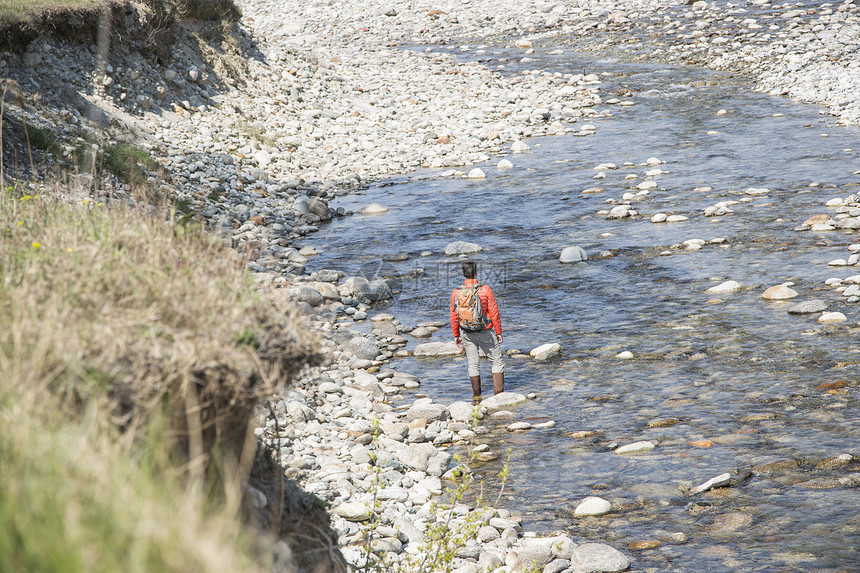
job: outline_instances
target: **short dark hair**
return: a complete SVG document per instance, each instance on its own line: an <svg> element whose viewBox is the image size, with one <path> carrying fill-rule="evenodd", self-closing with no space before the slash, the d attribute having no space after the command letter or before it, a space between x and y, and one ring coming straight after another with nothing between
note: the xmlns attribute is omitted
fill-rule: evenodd
<svg viewBox="0 0 860 573"><path fill-rule="evenodd" d="M464 278L468 279L472 279L476 278L477 274L477 264L473 261L467 261L462 263L462 271Z"/></svg>

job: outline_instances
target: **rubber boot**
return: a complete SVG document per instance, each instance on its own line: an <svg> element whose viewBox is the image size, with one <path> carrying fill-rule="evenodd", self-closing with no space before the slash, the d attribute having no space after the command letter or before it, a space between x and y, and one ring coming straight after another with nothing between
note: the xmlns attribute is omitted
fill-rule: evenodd
<svg viewBox="0 0 860 573"><path fill-rule="evenodd" d="M499 373L492 373L493 384L494 390L494 394L498 394L504 392L504 373L503 372Z"/></svg>
<svg viewBox="0 0 860 573"><path fill-rule="evenodd" d="M473 399L481 399L481 380L480 376L470 376L470 380L473 392Z"/></svg>

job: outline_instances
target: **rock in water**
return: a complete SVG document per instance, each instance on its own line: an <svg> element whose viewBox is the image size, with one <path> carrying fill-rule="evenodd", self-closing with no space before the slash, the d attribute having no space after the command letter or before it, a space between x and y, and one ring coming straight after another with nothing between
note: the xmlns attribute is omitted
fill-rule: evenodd
<svg viewBox="0 0 860 573"><path fill-rule="evenodd" d="M769 288L761 295L764 300L787 300L798 296L797 292L783 285L776 285Z"/></svg>
<svg viewBox="0 0 860 573"><path fill-rule="evenodd" d="M463 353L463 350L453 342L428 342L417 345L414 350L414 356L419 357L434 357L458 355Z"/></svg>
<svg viewBox="0 0 860 573"><path fill-rule="evenodd" d="M604 515L611 511L611 503L604 499L596 496L592 496L584 499L576 508L574 512L574 516L595 516Z"/></svg>
<svg viewBox="0 0 860 573"><path fill-rule="evenodd" d="M611 573L623 571L629 568L630 564L630 560L619 551L608 545L601 543L585 543L574 549L570 564L577 570L593 572Z"/></svg>
<svg viewBox="0 0 860 573"><path fill-rule="evenodd" d="M792 306L786 311L790 314L811 314L825 311L827 309L827 305L824 301L817 299L807 301L803 301Z"/></svg>
<svg viewBox="0 0 860 573"><path fill-rule="evenodd" d="M544 361L559 355L561 352L561 345L557 343L548 343L535 348L529 352L529 355L538 360Z"/></svg>
<svg viewBox="0 0 860 573"><path fill-rule="evenodd" d="M726 294L738 291L742 288L741 284L738 282L733 280L729 280L722 283L713 287L708 288L706 292L713 294Z"/></svg>
<svg viewBox="0 0 860 573"><path fill-rule="evenodd" d="M455 241L446 245L445 252L445 256L454 256L464 254L468 254L482 251L483 249L479 244L463 241Z"/></svg>
<svg viewBox="0 0 860 573"><path fill-rule="evenodd" d="M364 215L372 215L384 213L388 211L388 208L380 204L376 203L371 204L366 206L359 210L358 213Z"/></svg>
<svg viewBox="0 0 860 573"><path fill-rule="evenodd" d="M512 392L502 392L491 397L485 398L481 403L481 405L491 410L504 408L527 401L526 395Z"/></svg>
<svg viewBox="0 0 860 573"><path fill-rule="evenodd" d="M563 249L558 260L562 263L571 263L587 261L588 258L585 250L577 246L571 246Z"/></svg>
<svg viewBox="0 0 860 573"><path fill-rule="evenodd" d="M510 149L512 153L522 153L527 152L531 149L528 145L519 140L515 140L512 144Z"/></svg>

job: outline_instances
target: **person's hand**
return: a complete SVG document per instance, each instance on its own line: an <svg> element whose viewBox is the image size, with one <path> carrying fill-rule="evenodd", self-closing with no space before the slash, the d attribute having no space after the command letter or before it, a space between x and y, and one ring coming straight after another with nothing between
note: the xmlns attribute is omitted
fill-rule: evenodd
<svg viewBox="0 0 860 573"><path fill-rule="evenodd" d="M454 337L454 341L457 347L458 346L459 348L463 348L461 340L461 337L457 336L459 337Z"/></svg>
<svg viewBox="0 0 860 573"><path fill-rule="evenodd" d="M502 344L503 340L503 338L501 334L497 334L498 343L501 344Z"/></svg>

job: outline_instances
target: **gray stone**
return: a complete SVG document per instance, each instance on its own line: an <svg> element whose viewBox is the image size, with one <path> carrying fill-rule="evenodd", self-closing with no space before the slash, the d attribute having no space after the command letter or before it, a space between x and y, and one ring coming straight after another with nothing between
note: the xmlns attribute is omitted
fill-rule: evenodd
<svg viewBox="0 0 860 573"><path fill-rule="evenodd" d="M308 286L301 286L296 289L295 295L298 302L303 302L315 307L321 305L324 299L323 295L317 290Z"/></svg>
<svg viewBox="0 0 860 573"><path fill-rule="evenodd" d="M413 352L414 356L419 357L434 357L451 356L463 354L464 351L453 342L428 342L417 345Z"/></svg>
<svg viewBox="0 0 860 573"><path fill-rule="evenodd" d="M790 314L811 314L821 312L827 310L827 305L824 301L817 299L812 299L814 300L802 301L792 306L786 311Z"/></svg>
<svg viewBox="0 0 860 573"><path fill-rule="evenodd" d="M571 246L563 249L558 260L562 263L574 263L587 261L588 258L585 250L577 246Z"/></svg>
<svg viewBox="0 0 860 573"><path fill-rule="evenodd" d="M398 454L399 460L401 464L414 470L426 472L431 458L437 454L437 449L430 444L425 443L408 445L403 451Z"/></svg>
<svg viewBox="0 0 860 573"><path fill-rule="evenodd" d="M591 496L586 498L578 504L574 512L574 516L598 516L608 514L611 510L611 504L606 500L595 496Z"/></svg>
<svg viewBox="0 0 860 573"><path fill-rule="evenodd" d="M451 418L456 421L465 422L471 422L475 416L475 407L473 404L462 401L457 401L448 406L448 408Z"/></svg>
<svg viewBox="0 0 860 573"><path fill-rule="evenodd" d="M444 251L446 256L454 256L464 254L469 254L479 252L484 249L478 244L464 241L455 241L448 244Z"/></svg>
<svg viewBox="0 0 860 573"><path fill-rule="evenodd" d="M331 511L336 515L340 516L349 521L365 521L369 519L373 513L371 509L361 502L348 502L339 504L333 507Z"/></svg>
<svg viewBox="0 0 860 573"><path fill-rule="evenodd" d="M483 399L481 405L491 410L504 408L527 401L526 395L512 392L502 392L502 393Z"/></svg>
<svg viewBox="0 0 860 573"><path fill-rule="evenodd" d="M420 419L424 419L430 422L438 420L447 420L449 416L448 408L441 404L430 403L428 404L417 403L408 409L406 418L410 421Z"/></svg>
<svg viewBox="0 0 860 573"><path fill-rule="evenodd" d="M380 351L376 342L367 338L360 336L354 336L342 344L343 352L348 355L354 355L360 359L372 360L376 359Z"/></svg>
<svg viewBox="0 0 860 573"><path fill-rule="evenodd" d="M630 564L630 560L620 552L611 546L601 543L586 543L577 547L573 552L571 560L571 565L576 568L581 570L590 572L609 573L623 571L629 568Z"/></svg>
<svg viewBox="0 0 860 573"><path fill-rule="evenodd" d="M511 573L524 573L527 571L541 571L546 564L552 559L552 553L548 543L530 543L522 548L510 569Z"/></svg>

